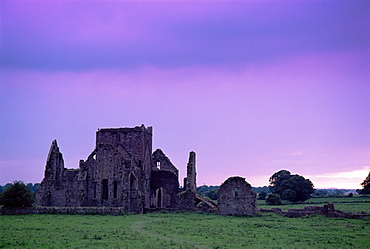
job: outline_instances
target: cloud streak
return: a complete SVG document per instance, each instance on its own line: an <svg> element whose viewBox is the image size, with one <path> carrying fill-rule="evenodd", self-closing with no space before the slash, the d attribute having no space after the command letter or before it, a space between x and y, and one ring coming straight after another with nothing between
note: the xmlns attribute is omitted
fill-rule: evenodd
<svg viewBox="0 0 370 249"><path fill-rule="evenodd" d="M126 2L57 1L52 3L35 1L2 1L2 14L3 18L2 37L3 52L2 66L14 68L30 68L38 70L91 70L99 68L117 68L128 69L148 65L156 67L172 68L188 66L236 64L255 63L262 60L291 56L295 57L327 50L337 51L364 48L368 47L368 37L366 33L366 5L364 1L360 1L355 4L344 2L334 4L329 1L321 3L308 1L283 3L269 2L262 3L222 2L210 3L182 2L177 3L157 2L144 2L140 3Z"/></svg>
<svg viewBox="0 0 370 249"><path fill-rule="evenodd" d="M355 169L351 171L345 172L341 172L321 174L309 176L310 180L314 182L315 182L315 187L318 188L329 188L337 186L340 181L341 188L349 188L360 189L363 187L359 184L361 184L368 174L370 170L370 166L363 166L361 167L353 167L357 169Z"/></svg>

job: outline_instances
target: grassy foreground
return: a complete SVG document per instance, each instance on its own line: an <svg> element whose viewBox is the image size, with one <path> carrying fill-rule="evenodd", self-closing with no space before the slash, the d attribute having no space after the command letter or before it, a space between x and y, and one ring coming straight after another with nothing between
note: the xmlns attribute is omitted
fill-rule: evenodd
<svg viewBox="0 0 370 249"><path fill-rule="evenodd" d="M141 215L108 216L78 215L34 215L0 216L0 248L153 248L288 248L370 248L370 219L358 220L336 219L319 216L313 216L306 218L287 218L274 214L263 214L257 217L229 217L198 213L156 213Z"/></svg>

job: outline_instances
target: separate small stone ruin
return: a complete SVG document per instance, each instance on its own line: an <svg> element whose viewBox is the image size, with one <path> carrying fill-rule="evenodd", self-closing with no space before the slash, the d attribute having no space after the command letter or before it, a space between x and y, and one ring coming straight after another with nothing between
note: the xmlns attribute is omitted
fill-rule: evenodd
<svg viewBox="0 0 370 249"><path fill-rule="evenodd" d="M245 178L239 177L230 177L221 185L218 191L218 213L221 215L246 215L255 216L257 215L256 200L256 193L252 189L251 185L245 181Z"/></svg>

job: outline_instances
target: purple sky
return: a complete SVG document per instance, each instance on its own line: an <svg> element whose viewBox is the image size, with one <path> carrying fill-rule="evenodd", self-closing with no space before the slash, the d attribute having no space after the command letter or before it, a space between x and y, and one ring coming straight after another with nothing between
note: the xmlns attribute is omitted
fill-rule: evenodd
<svg viewBox="0 0 370 249"><path fill-rule="evenodd" d="M254 186L268 185L268 178L278 170L285 169L310 179L316 187L358 188L370 170L370 40L369 1L344 0L324 1L155 1L34 1L1 0L0 5L1 22L0 101L0 184L20 180L27 182L40 182L43 177L46 158L52 140L57 138L67 168L77 168L79 159L85 159L94 148L96 129L107 127L132 127L143 124L154 128L153 150L160 147L180 170L180 177L184 178L188 154L192 150L197 153L198 185L220 185L228 176L241 175Z"/></svg>

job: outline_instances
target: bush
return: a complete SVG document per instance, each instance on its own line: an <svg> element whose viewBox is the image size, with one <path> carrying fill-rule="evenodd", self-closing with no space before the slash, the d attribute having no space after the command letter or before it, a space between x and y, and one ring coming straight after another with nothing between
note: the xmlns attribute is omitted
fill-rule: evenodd
<svg viewBox="0 0 370 249"><path fill-rule="evenodd" d="M285 189L282 194L282 199L291 201L295 201L296 199L296 195L297 195L295 191L291 189L287 188L289 189Z"/></svg>
<svg viewBox="0 0 370 249"><path fill-rule="evenodd" d="M328 195L328 191L324 189L316 189L313 194L315 196L326 196Z"/></svg>
<svg viewBox="0 0 370 249"><path fill-rule="evenodd" d="M364 188L360 190L357 192L360 194L370 194L370 171L368 175L366 178L361 184L361 186Z"/></svg>
<svg viewBox="0 0 370 249"><path fill-rule="evenodd" d="M215 190L212 190L205 192L205 196L211 199L212 200L217 200L218 198L218 189L213 189Z"/></svg>
<svg viewBox="0 0 370 249"><path fill-rule="evenodd" d="M265 200L266 196L267 196L267 192L263 190L258 194L258 199L261 200Z"/></svg>
<svg viewBox="0 0 370 249"><path fill-rule="evenodd" d="M0 197L0 204L5 206L6 207L29 207L33 205L34 199L32 194L29 188L21 181L14 181L12 185L4 191Z"/></svg>
<svg viewBox="0 0 370 249"><path fill-rule="evenodd" d="M270 205L280 205L282 204L281 199L279 194L268 194L266 198L265 202Z"/></svg>

